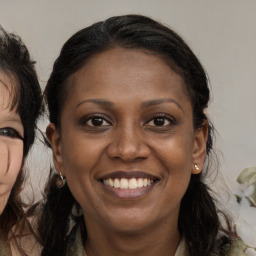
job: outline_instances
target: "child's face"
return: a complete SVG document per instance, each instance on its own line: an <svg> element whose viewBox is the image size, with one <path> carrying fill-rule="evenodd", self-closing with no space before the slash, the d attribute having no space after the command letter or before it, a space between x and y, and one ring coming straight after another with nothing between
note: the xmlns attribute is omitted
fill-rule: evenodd
<svg viewBox="0 0 256 256"><path fill-rule="evenodd" d="M11 111L12 95L12 87L16 85L14 79L10 79L7 75L0 71L0 214L2 214L7 202L13 186L15 182L22 165L23 155L23 143L24 129L19 115L15 112L15 108Z"/></svg>

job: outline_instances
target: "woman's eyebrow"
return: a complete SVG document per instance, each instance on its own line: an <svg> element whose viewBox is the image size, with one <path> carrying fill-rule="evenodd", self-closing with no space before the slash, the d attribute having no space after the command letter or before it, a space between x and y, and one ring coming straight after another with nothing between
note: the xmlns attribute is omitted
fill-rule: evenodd
<svg viewBox="0 0 256 256"><path fill-rule="evenodd" d="M175 100L171 98L161 98L159 99L155 99L146 101L142 103L142 107L144 108L153 106L158 105L163 103L167 103L169 102L173 103L177 106L182 110L183 113L184 111L180 104Z"/></svg>
<svg viewBox="0 0 256 256"><path fill-rule="evenodd" d="M94 98L96 99L87 99L80 102L74 107L77 108L83 104L88 102L90 103L94 103L99 105L103 105L109 107L113 105L113 102L107 101L109 100L102 99L98 98L100 99Z"/></svg>

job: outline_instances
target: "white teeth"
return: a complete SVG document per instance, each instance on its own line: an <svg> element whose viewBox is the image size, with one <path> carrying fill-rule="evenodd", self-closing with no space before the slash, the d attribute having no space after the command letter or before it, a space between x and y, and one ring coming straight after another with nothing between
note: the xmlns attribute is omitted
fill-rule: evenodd
<svg viewBox="0 0 256 256"><path fill-rule="evenodd" d="M129 189L136 189L138 187L137 184L137 180L134 178L133 178L129 180Z"/></svg>
<svg viewBox="0 0 256 256"><path fill-rule="evenodd" d="M109 181L109 185L113 187L114 185L114 183L112 179L108 179Z"/></svg>
<svg viewBox="0 0 256 256"><path fill-rule="evenodd" d="M129 185L129 180L124 178L121 178L120 184L120 188L123 189L127 189Z"/></svg>
<svg viewBox="0 0 256 256"><path fill-rule="evenodd" d="M144 178L137 178L139 179L133 178L129 179L123 178L120 179L116 178L114 180L109 178L110 179L104 179L103 182L104 184L115 188L128 189L135 189L143 187L150 186L154 181L150 179Z"/></svg>
<svg viewBox="0 0 256 256"><path fill-rule="evenodd" d="M143 179L141 178L140 177L137 181L137 186L139 187L143 187L144 183L143 185Z"/></svg>
<svg viewBox="0 0 256 256"><path fill-rule="evenodd" d="M119 179L115 178L114 181L114 187L116 188L120 188L120 184Z"/></svg>

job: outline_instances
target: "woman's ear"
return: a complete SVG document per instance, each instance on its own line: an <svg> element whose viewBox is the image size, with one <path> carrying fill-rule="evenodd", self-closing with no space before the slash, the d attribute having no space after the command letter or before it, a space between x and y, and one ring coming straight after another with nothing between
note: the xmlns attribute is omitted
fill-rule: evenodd
<svg viewBox="0 0 256 256"><path fill-rule="evenodd" d="M203 169L203 167L206 155L206 151L208 136L208 124L207 120L204 120L201 127L196 130L195 133L193 151L193 159L192 174L199 174Z"/></svg>
<svg viewBox="0 0 256 256"><path fill-rule="evenodd" d="M63 169L63 168L62 147L60 134L59 131L53 123L51 123L47 126L46 131L46 135L48 140L51 145L52 150L53 154L53 161L56 171L64 176L65 175Z"/></svg>

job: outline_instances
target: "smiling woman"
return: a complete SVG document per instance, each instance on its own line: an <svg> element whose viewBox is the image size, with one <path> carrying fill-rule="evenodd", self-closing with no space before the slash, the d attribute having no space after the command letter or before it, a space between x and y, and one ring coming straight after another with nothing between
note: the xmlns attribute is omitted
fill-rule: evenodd
<svg viewBox="0 0 256 256"><path fill-rule="evenodd" d="M26 245L20 243L22 237L30 234L30 226L27 220L23 207L25 206L20 197L24 173L23 169L24 161L33 142L35 137L35 133L36 121L40 112L42 97L41 91L34 68L34 63L30 58L29 54L25 45L21 42L20 38L12 34L7 34L0 26L0 255L8 256L11 255L27 255L24 249ZM32 255L32 246L29 249L29 255Z"/></svg>
<svg viewBox="0 0 256 256"><path fill-rule="evenodd" d="M212 135L213 129L204 111L209 101L209 91L206 75L199 61L182 39L173 31L150 18L134 15L114 17L95 24L78 32L65 43L55 64L45 91L51 122L47 128L47 135L53 151L53 159L58 175L51 176L47 190L47 197L39 225L43 248L42 255L86 255L90 256L103 255L165 255L180 256L231 255L235 242L230 222L225 215L227 229L221 224L215 204L208 187L202 180L207 173L212 149Z"/></svg>

